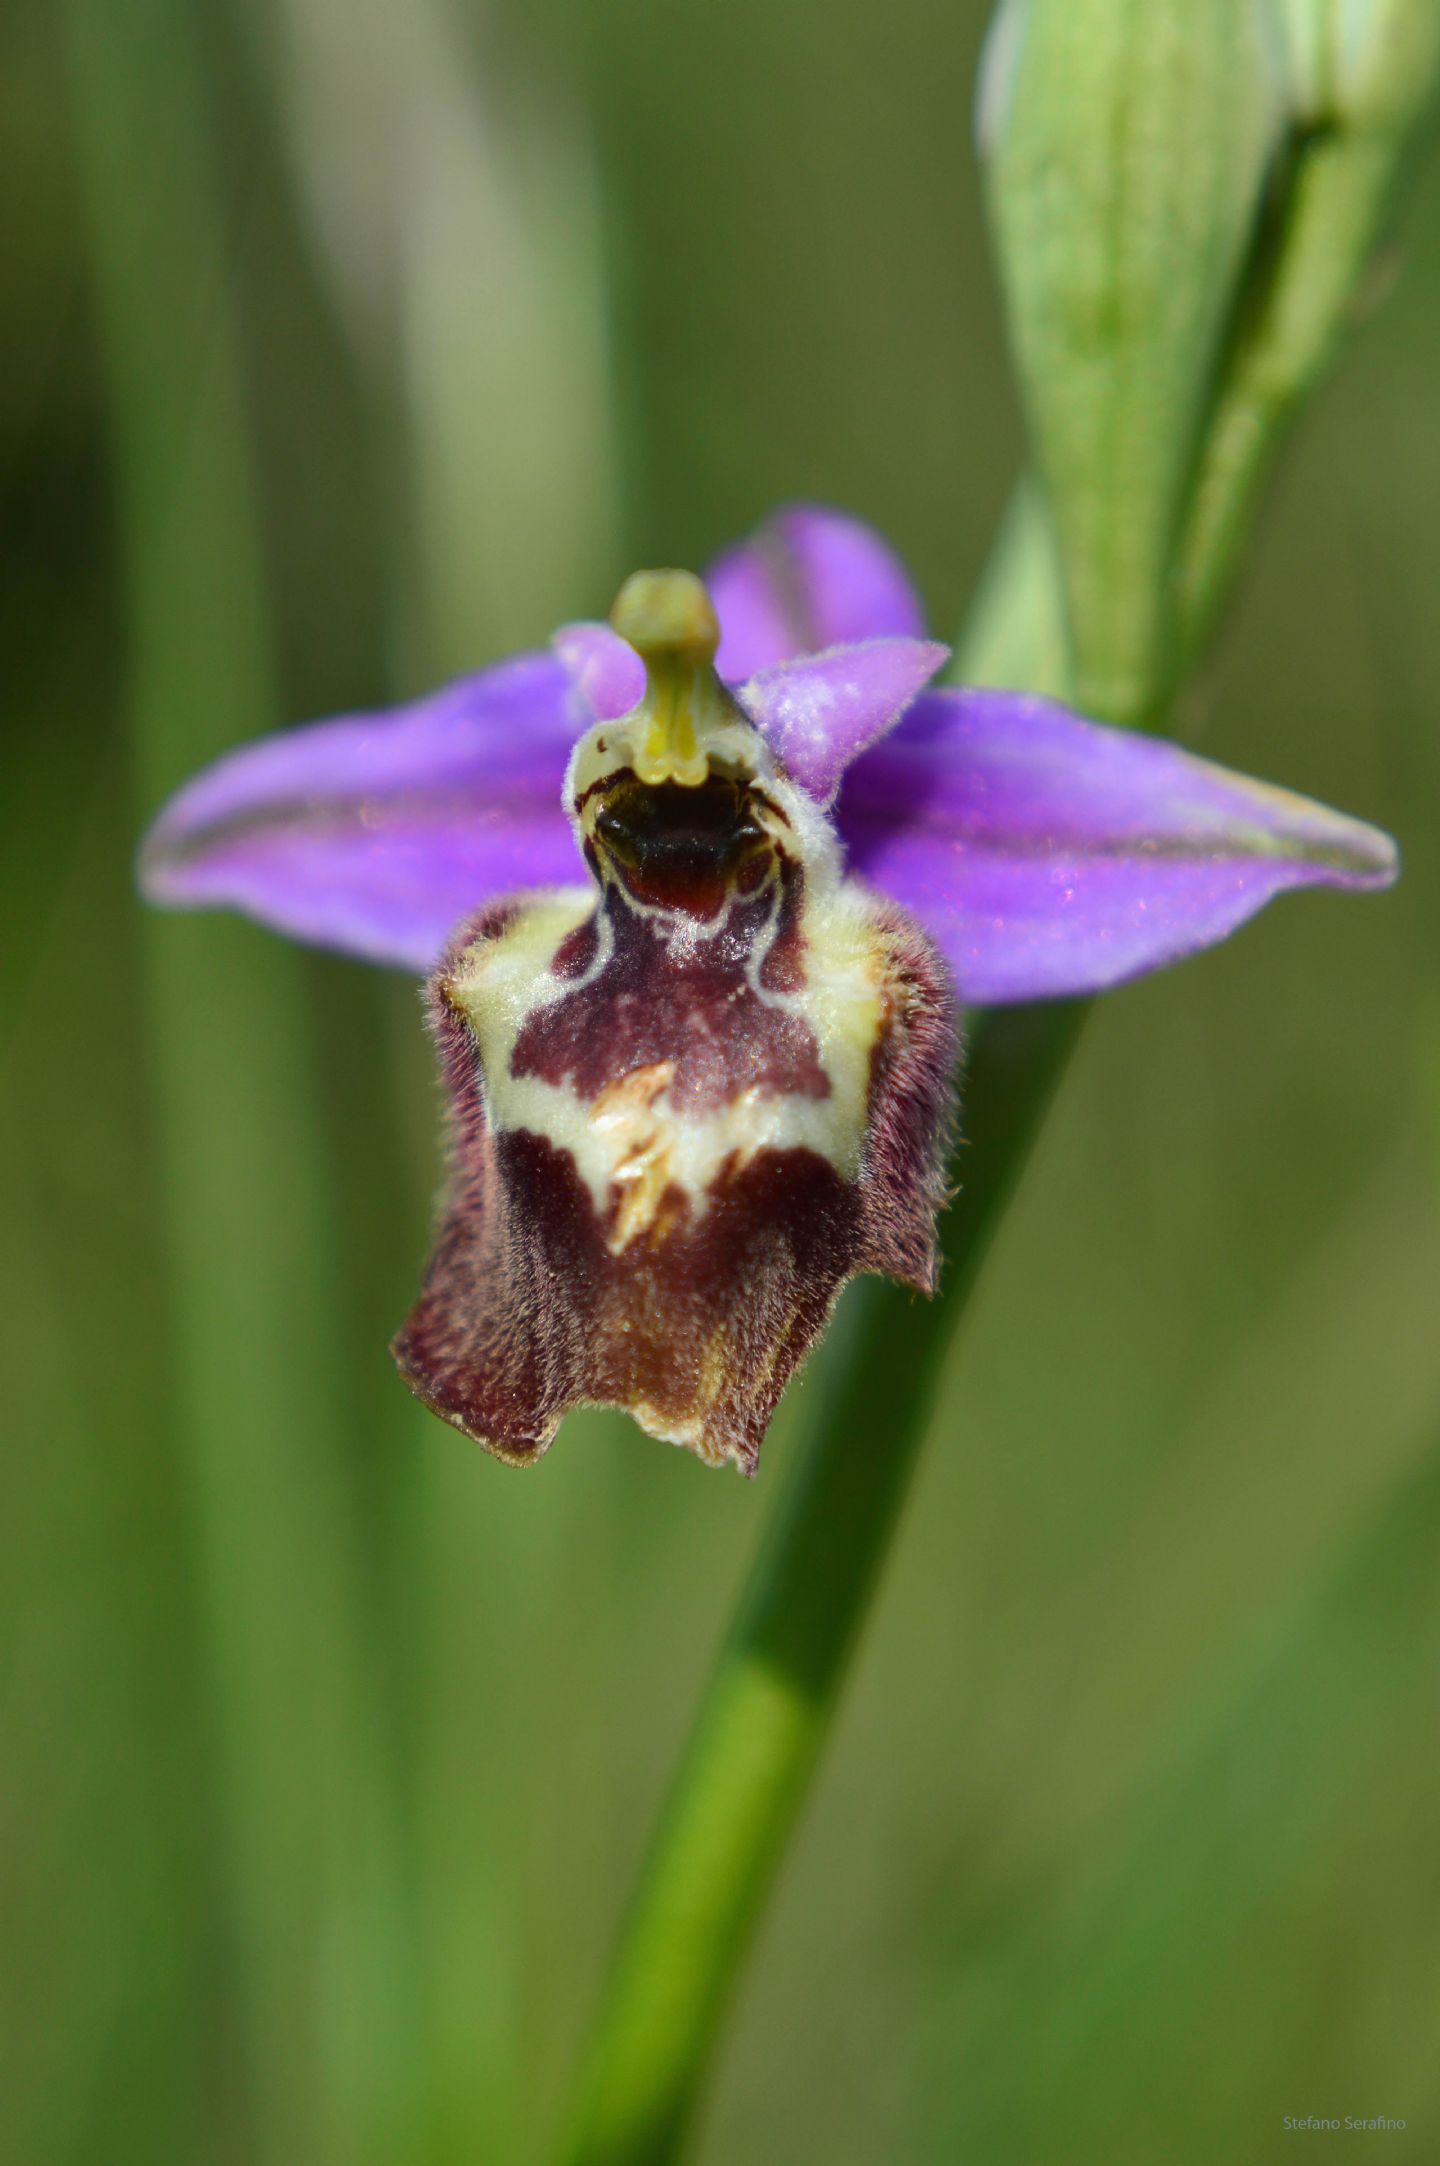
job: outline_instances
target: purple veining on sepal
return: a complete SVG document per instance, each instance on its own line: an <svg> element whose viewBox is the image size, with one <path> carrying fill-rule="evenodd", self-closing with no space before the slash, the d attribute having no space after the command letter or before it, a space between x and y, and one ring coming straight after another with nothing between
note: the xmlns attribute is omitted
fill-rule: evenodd
<svg viewBox="0 0 1440 2166"><path fill-rule="evenodd" d="M716 664L726 681L737 682L797 655L881 636L922 638L926 629L923 609L898 555L866 524L824 507L802 504L782 508L749 538L717 559L705 576L724 632Z"/></svg>
<svg viewBox="0 0 1440 2166"><path fill-rule="evenodd" d="M894 732L852 768L838 804L838 824L855 870L913 910L945 950L967 1002L989 1004L1087 994L1173 961L1224 938L1279 891L1303 885L1384 888L1397 874L1396 848L1382 832L1305 799L1195 759L1164 742L1092 724L1045 700L986 690L923 693Z"/></svg>
<svg viewBox="0 0 1440 2166"><path fill-rule="evenodd" d="M144 840L140 880L148 899L172 906L237 908L300 939L385 963L428 970L456 921L486 899L509 890L576 880L583 872L559 801L572 742L590 720L558 659L527 654L391 712L334 720L270 736L241 747L202 772L170 801Z"/></svg>
<svg viewBox="0 0 1440 2166"><path fill-rule="evenodd" d="M948 649L938 643L907 638L879 638L836 648L761 671L738 688L737 697L770 744L789 776L811 797L828 803L848 766L896 725L907 707L948 658Z"/></svg>

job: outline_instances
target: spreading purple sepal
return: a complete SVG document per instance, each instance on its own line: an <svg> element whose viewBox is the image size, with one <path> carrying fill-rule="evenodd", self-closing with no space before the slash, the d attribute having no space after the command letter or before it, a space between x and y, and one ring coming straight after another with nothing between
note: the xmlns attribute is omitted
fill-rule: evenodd
<svg viewBox="0 0 1440 2166"><path fill-rule="evenodd" d="M805 506L784 512L719 563L723 649L733 670L760 659L738 696L800 788L823 803L845 773L835 815L853 870L910 907L943 946L967 1002L982 1004L1090 993L1220 940L1283 888L1310 885L1384 887L1396 874L1394 846L1373 828L1192 758L1162 742L1089 724L1050 703L1006 692L919 692L945 651L916 638L920 607L889 547L858 522ZM588 725L632 713L646 686L640 657L607 625L575 624L557 634L555 655L524 655L403 708L282 733L231 753L185 787L156 821L142 853L141 880L149 899L178 907L236 907L296 937L374 960L428 970L457 922L499 895L573 880L580 868L560 798L569 750ZM811 639L859 633L861 643L779 662L807 624Z"/></svg>
<svg viewBox="0 0 1440 2166"><path fill-rule="evenodd" d="M923 693L895 731L851 768L836 811L852 869L912 909L946 953L965 1002L994 1004L1092 993L1218 942L1284 889L1314 885L1363 889L1387 887L1398 872L1395 845L1378 830L1311 801L1189 756L1163 741L1088 723L1050 702L991 690Z"/></svg>
<svg viewBox="0 0 1440 2166"><path fill-rule="evenodd" d="M924 640L915 596L887 546L857 523L806 507L785 512L717 568L718 615L700 582L676 571L636 574L620 593L612 626L567 625L549 655L525 655L407 707L288 732L235 751L184 787L155 823L142 854L142 884L152 901L236 907L306 941L425 970L454 1113L455 1164L422 1299L394 1344L402 1374L425 1403L512 1464L533 1464L572 1405L621 1405L653 1434L753 1472L768 1417L849 1276L875 1270L930 1290L959 999L979 1005L1088 994L1219 941L1285 887L1389 885L1398 861L1387 836L1320 805L1016 692L923 690L946 651Z"/></svg>
<svg viewBox="0 0 1440 2166"><path fill-rule="evenodd" d="M717 666L725 681L736 683L797 655L882 636L922 639L926 629L923 609L900 559L879 534L861 522L820 506L796 505L778 510L754 535L716 560L705 576L723 631Z"/></svg>
<svg viewBox="0 0 1440 2166"><path fill-rule="evenodd" d="M739 687L737 697L796 783L818 802L829 802L849 764L893 728L912 701L946 660L949 651L938 643L907 638L876 638L764 669Z"/></svg>
<svg viewBox="0 0 1440 2166"><path fill-rule="evenodd" d="M559 659L526 654L392 712L340 719L280 733L241 747L202 772L169 802L143 843L139 874L147 899L171 906L236 908L299 939L374 961L430 969L456 923L488 898L514 889L575 879L580 869L572 833L560 809L565 766L574 741L591 720Z"/></svg>

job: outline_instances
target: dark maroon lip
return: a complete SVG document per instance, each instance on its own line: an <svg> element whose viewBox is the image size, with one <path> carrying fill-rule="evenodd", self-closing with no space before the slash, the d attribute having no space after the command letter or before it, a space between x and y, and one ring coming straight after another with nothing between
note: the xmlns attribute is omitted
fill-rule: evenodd
<svg viewBox="0 0 1440 2166"><path fill-rule="evenodd" d="M503 1247L487 1246L476 1220L462 1221L436 1258L425 1295L392 1347L402 1375L427 1405L515 1465L539 1458L567 1407L578 1400L647 1411L649 1417L713 1462L729 1458L753 1473L765 1428L785 1384L828 1315L838 1284L858 1260L865 1220L861 1198L822 1157L802 1149L763 1152L746 1166L726 1165L700 1213L679 1189L668 1192L653 1235L615 1254L568 1153L524 1130L496 1138L485 1205L504 1225ZM564 1327L537 1346L535 1332L556 1296L521 1304L510 1329L486 1328L497 1287L487 1278L498 1252L523 1286L563 1288ZM700 1384L717 1341L734 1348L722 1393L707 1397Z"/></svg>
<svg viewBox="0 0 1440 2166"><path fill-rule="evenodd" d="M611 884L600 906L609 928L609 951L600 969L570 991L536 1009L521 1028L511 1056L511 1073L566 1086L587 1103L634 1071L666 1064L671 1068L670 1100L677 1113L691 1113L731 1103L745 1091L823 1099L831 1089L813 1032L801 1017L767 999L750 978L759 949L761 985L770 985L763 966L793 933L783 895L778 909L772 892L734 904L715 927L677 950L655 919L632 907L625 888Z"/></svg>
<svg viewBox="0 0 1440 2166"><path fill-rule="evenodd" d="M596 1197L567 1146L523 1122L493 1127L478 1042L464 1008L449 997L443 968L431 982L431 1012L452 1105L454 1154L447 1202L421 1299L393 1346L402 1375L427 1405L513 1465L534 1464L571 1406L600 1403L627 1408L650 1431L753 1474L765 1429L788 1379L823 1330L841 1284L859 1271L888 1272L923 1292L934 1286L934 1214L943 1193L940 1158L955 1052L955 1010L943 964L904 913L875 905L869 921L886 980L882 1028L872 1052L861 1163L850 1173L802 1144L730 1152L700 1188L667 1177L643 1223L626 1230L622 1184ZM532 1012L511 1055L511 1070L556 1077L591 1103L612 1081L664 1092L668 1121L729 1102L736 1085L793 1094L828 1085L813 1032L791 1011L754 999L757 944L764 944L759 982L804 987L808 953L803 865L781 858L779 890L729 912L722 927L681 949L613 886L560 948L579 981ZM491 904L456 934L459 953L505 938L525 905Z"/></svg>

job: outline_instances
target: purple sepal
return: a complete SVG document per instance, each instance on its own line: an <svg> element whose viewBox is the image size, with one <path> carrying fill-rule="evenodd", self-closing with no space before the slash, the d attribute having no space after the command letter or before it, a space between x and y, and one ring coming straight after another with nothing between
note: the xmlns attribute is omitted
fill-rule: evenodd
<svg viewBox="0 0 1440 2166"><path fill-rule="evenodd" d="M838 822L854 870L908 906L929 929L951 962L963 1000L983 1005L1089 994L1221 940L1277 893L1301 885L1383 888L1397 875L1396 847L1382 832L1311 801L1191 757L1162 741L1095 725L1039 698L986 690L923 693L895 731L851 768L839 801Z"/></svg>
<svg viewBox="0 0 1440 2166"><path fill-rule="evenodd" d="M582 870L560 799L570 746L590 720L561 662L548 655L524 655L393 712L330 721L257 740L208 767L170 801L146 837L140 860L141 887L150 900L176 907L232 906L307 942L425 971L434 963L455 923L487 899L513 889L573 882Z"/></svg>
<svg viewBox="0 0 1440 2166"><path fill-rule="evenodd" d="M788 775L809 795L824 803L831 799L848 765L892 729L915 697L947 659L948 649L937 643L906 638L880 638L833 649L761 671L739 687L737 697L778 756Z"/></svg>
<svg viewBox="0 0 1440 2166"><path fill-rule="evenodd" d="M880 536L862 522L822 507L801 504L781 509L746 541L716 559L705 577L723 630L717 665L726 681L739 682L792 657L882 636L922 638L926 629L923 609L900 559Z"/></svg>

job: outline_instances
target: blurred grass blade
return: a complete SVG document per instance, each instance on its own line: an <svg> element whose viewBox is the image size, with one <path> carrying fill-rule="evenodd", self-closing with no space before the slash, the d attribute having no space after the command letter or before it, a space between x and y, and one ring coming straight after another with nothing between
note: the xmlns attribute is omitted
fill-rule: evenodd
<svg viewBox="0 0 1440 2166"><path fill-rule="evenodd" d="M1284 0L1293 69L1290 147L1234 331L1200 460L1177 566L1177 596L1191 658L1205 647L1228 595L1256 501L1304 401L1318 385L1355 320L1399 187L1440 82L1440 8L1424 0Z"/></svg>
<svg viewBox="0 0 1440 2166"><path fill-rule="evenodd" d="M375 494L387 506L387 640L407 686L434 682L546 637L558 622L603 609L627 566L618 560L609 340L593 152L585 117L556 81L538 82L492 21L443 0L396 9L379 0L281 0L272 17L246 17L317 269L363 378L386 464ZM403 1776L413 1827L425 2106L415 2143L446 2158L514 2156L533 2115L525 2086L523 1884L514 1848L495 1838L511 1801L493 1738L524 1719L533 1680L498 1651L497 1618L564 1612L573 1597L577 1555L595 1554L595 1497L573 1476L498 1495L466 1445L396 1394L382 1417L382 1445L400 1468L407 1515L394 1536L410 1634L403 1652L411 1743ZM395 1051L428 1071L406 1119L433 1118L428 1050L412 1003L405 1017L415 1042ZM593 1475L613 1491L631 1468L606 1450ZM429 1196L416 1201L416 1262Z"/></svg>
<svg viewBox="0 0 1440 2166"><path fill-rule="evenodd" d="M342 318L387 416L398 527L397 585L417 614L419 675L453 676L500 652L543 641L557 622L602 606L625 569L614 562L616 476L598 183L586 116L556 85L531 83L520 63L446 0L419 0L407 9L323 0L284 0L267 55L301 203Z"/></svg>
<svg viewBox="0 0 1440 2166"><path fill-rule="evenodd" d="M400 1975L380 1896L386 1814L367 1740L349 1519L324 1139L310 1074L303 963L245 926L155 920L146 930L153 1075L173 1273L177 1418L189 1448L214 1697L199 1719L215 1726L240 2067L225 2107L246 2155L274 2166L363 2160L380 2126L404 2031L388 1982ZM134 797L115 814L135 826L195 763L274 719L268 632L207 91L195 12L181 0L66 0L64 13L75 137L108 391L129 641ZM236 2066L224 1987L210 2018L222 2025L220 2068Z"/></svg>

